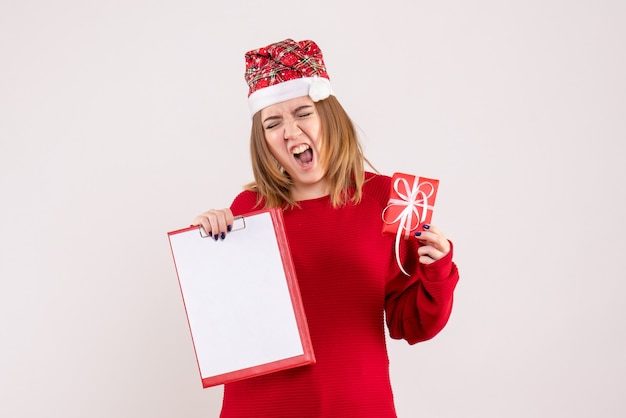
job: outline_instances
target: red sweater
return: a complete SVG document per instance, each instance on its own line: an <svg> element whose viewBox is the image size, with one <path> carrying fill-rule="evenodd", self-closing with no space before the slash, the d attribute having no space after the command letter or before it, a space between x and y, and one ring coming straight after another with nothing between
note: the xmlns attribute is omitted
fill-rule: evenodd
<svg viewBox="0 0 626 418"><path fill-rule="evenodd" d="M328 196L299 202L300 207L284 210L284 221L317 362L313 365L301 367L227 384L225 384L221 418L242 417L300 418L313 417L368 417L383 418L396 417L390 381L384 327L385 313L390 336L412 344L432 338L445 326L451 312L454 288L458 280L458 272L452 260L452 251L444 258L428 266L417 263L417 240L411 239L403 242L401 259L406 270L413 273L411 277L404 276L396 264L393 247L394 236L382 235L382 211L389 197L390 177L367 173L360 204L333 209ZM230 208L236 216L257 209L255 193L246 190L236 198Z"/></svg>

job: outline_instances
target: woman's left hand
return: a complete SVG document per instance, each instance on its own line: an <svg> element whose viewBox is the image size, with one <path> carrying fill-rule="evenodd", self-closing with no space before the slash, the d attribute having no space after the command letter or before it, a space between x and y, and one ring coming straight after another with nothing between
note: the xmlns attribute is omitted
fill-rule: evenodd
<svg viewBox="0 0 626 418"><path fill-rule="evenodd" d="M420 245L418 249L419 262L423 264L430 264L442 258L448 254L450 250L450 244L448 240L441 231L432 225L424 225L424 230L416 232L415 236Z"/></svg>

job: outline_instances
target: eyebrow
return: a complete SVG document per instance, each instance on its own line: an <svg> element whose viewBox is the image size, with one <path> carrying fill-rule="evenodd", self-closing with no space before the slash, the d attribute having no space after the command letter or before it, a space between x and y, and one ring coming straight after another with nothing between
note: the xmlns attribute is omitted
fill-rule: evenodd
<svg viewBox="0 0 626 418"><path fill-rule="evenodd" d="M293 112L295 114L302 110L310 108L311 108L314 106L306 104L308 105L303 105L296 108ZM266 123L266 122L282 118L283 117L279 116L273 115L275 116L270 116L266 118L262 121L262 123Z"/></svg>

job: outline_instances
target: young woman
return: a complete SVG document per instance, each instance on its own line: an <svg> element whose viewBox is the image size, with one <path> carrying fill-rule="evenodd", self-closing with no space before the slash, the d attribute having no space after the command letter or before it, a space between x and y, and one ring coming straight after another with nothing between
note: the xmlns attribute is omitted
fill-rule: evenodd
<svg viewBox="0 0 626 418"><path fill-rule="evenodd" d="M268 207L281 207L317 363L224 385L222 417L372 417L396 417L390 380L384 328L386 322L391 337L413 344L432 338L444 327L451 313L454 289L459 276L452 258L452 244L435 225L426 225L414 238L402 242L400 249L405 275L396 262L393 236L382 234L382 213L387 204L391 187L391 177L365 172L363 154L352 122L332 92L321 52L314 42L287 39L246 53L246 79L250 88L249 103L252 115L251 154L255 181L235 198L230 208L208 211L195 218L194 225L200 225L217 240L226 239L235 216Z"/></svg>

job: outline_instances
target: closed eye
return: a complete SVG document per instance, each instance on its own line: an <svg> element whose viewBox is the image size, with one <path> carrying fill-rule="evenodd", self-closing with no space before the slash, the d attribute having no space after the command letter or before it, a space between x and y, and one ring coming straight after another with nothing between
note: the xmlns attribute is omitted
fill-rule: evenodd
<svg viewBox="0 0 626 418"><path fill-rule="evenodd" d="M265 130L271 130L278 127L286 121L280 116L270 116L263 121ZM297 108L293 114L295 116L293 120L298 119L304 119L314 114L311 106L308 105Z"/></svg>
<svg viewBox="0 0 626 418"><path fill-rule="evenodd" d="M279 126L283 121L281 118L277 117L272 117L265 120L264 129L266 130L270 130Z"/></svg>

